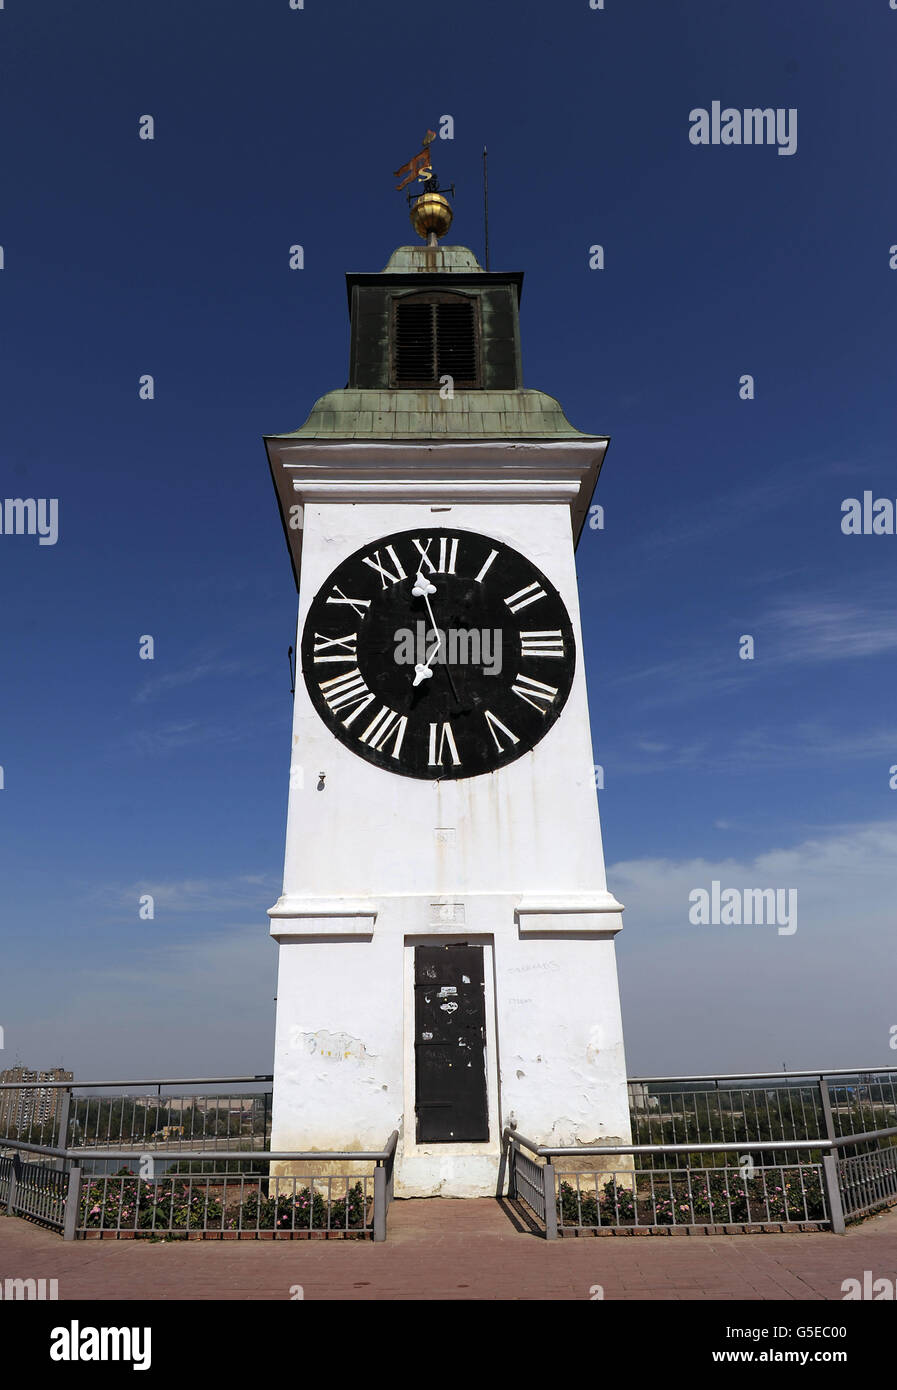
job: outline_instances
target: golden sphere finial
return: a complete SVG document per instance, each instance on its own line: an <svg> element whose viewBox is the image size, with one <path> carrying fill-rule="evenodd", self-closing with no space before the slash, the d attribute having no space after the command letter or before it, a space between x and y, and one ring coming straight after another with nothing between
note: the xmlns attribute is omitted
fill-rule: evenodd
<svg viewBox="0 0 897 1390"><path fill-rule="evenodd" d="M453 211L446 197L439 191L421 193L414 203L410 211L410 217L414 229L423 240L427 240L430 234L434 234L437 238L441 238L449 231L453 218Z"/></svg>

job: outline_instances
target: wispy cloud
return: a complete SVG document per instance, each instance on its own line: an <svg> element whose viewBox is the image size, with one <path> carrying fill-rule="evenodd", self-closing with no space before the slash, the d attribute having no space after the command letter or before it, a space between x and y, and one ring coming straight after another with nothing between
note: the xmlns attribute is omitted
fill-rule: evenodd
<svg viewBox="0 0 897 1390"><path fill-rule="evenodd" d="M218 745L238 743L258 733L258 726L250 721L229 724L199 719L177 721L168 721L155 727L130 730L124 741L131 750L144 755L155 756L188 746L213 743Z"/></svg>
<svg viewBox="0 0 897 1390"><path fill-rule="evenodd" d="M846 729L819 721L794 723L778 723L774 728L759 726L737 732L725 727L702 739L691 739L678 744L672 740L634 739L631 754L624 745L612 764L613 772L631 775L649 775L687 768L700 768L710 771L729 771L748 768L812 765L823 766L835 760L880 761L883 771L897 760L897 724L868 730Z"/></svg>
<svg viewBox="0 0 897 1390"><path fill-rule="evenodd" d="M234 913L243 909L256 910L262 900L267 908L279 892L279 885L272 877L254 874L234 876L226 879L189 879L174 881L143 879L129 885L109 886L101 891L107 902L110 898L123 907L132 907L143 894L151 894L157 909L179 914Z"/></svg>
<svg viewBox="0 0 897 1390"><path fill-rule="evenodd" d="M839 827L750 857L640 858L608 866L608 885L626 906L618 950L623 988L624 1029L630 1073L707 1072L788 1066L836 1067L894 1063L890 1029L897 1024L894 990L894 867L897 860L897 820ZM797 889L797 930L793 936L779 935L775 926L696 926L689 922L689 894L695 888L709 889L714 879L729 887Z"/></svg>
<svg viewBox="0 0 897 1390"><path fill-rule="evenodd" d="M146 703L162 696L171 690L193 684L199 681L237 674L245 669L244 663L234 660L201 660L177 670L158 674L152 673L133 697L135 703Z"/></svg>
<svg viewBox="0 0 897 1390"><path fill-rule="evenodd" d="M742 1071L754 1068L864 1066L894 1063L889 1031L897 1022L894 988L894 867L897 862L897 820L841 826L770 847L755 856L643 857L610 864L607 883L627 907L617 949L621 974L626 1052L631 1074ZM114 936L100 954L75 953L54 970L32 952L17 977L22 1017L9 1016L22 1057L66 1061L81 1077L169 1075L241 1075L269 1069L273 1034L276 950L254 910L242 926L230 914L207 936L205 914L191 935L172 940L150 922L139 934ZM797 888L797 932L781 936L774 926L695 926L688 921L689 893L718 879L725 887ZM202 904L202 914L249 891L258 875L247 873L222 883L192 878L154 886L172 903Z"/></svg>
<svg viewBox="0 0 897 1390"><path fill-rule="evenodd" d="M785 662L809 663L847 660L897 652L897 621L895 617L893 594L886 602L882 596L868 595L863 603L837 599L803 598L784 603L771 614L772 622L777 624L775 660Z"/></svg>
<svg viewBox="0 0 897 1390"><path fill-rule="evenodd" d="M749 483L722 489L714 495L685 503L675 511L665 513L662 524L643 532L636 545L654 555L661 549L693 546L705 538L743 529L747 516L755 526L764 514L781 511L794 502L806 498L808 477L815 478L817 486L826 478L835 480L844 476L874 478L885 471L888 476L893 468L893 459L873 455L853 460L816 454L790 462L771 475Z"/></svg>
<svg viewBox="0 0 897 1390"><path fill-rule="evenodd" d="M712 629L693 628L690 637L680 636L675 656L639 668L622 670L604 680L605 687L645 685L644 705L672 703L714 697L742 686L748 669L752 680L781 680L781 670L888 656L897 653L897 581L889 578L874 585L866 584L861 595L846 597L841 592L783 595L723 634L716 618ZM738 641L744 631L756 639L757 659L749 664L738 657Z"/></svg>

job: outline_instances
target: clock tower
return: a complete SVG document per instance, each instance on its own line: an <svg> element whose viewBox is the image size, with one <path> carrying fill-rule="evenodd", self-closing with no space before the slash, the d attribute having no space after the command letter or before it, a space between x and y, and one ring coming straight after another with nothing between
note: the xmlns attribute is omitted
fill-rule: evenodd
<svg viewBox="0 0 897 1390"><path fill-rule="evenodd" d="M272 1149L375 1150L398 1128L395 1195L491 1196L495 1190L503 1127L512 1119L529 1138L560 1144L629 1143L629 1116L614 942L623 909L607 889L597 803L574 557L608 441L572 428L556 399L522 385L519 316L523 274L485 271L469 249L439 243L452 218L449 203L433 181L412 206L412 223L426 244L397 248L382 273L347 274L351 338L348 386L322 396L300 430L266 437L267 449L299 594L296 679L283 894L268 913L279 954Z"/></svg>

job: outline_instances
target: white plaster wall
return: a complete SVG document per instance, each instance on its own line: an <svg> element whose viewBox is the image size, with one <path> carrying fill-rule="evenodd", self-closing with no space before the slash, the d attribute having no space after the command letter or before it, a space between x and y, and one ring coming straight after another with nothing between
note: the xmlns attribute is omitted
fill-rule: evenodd
<svg viewBox="0 0 897 1390"><path fill-rule="evenodd" d="M571 617L577 644L577 668L570 696L557 723L532 751L493 775L435 784L375 769L337 741L318 717L297 672L284 893L272 930L280 944L272 1149L378 1149L394 1128L400 1129L396 1195L488 1195L495 1190L501 1131L513 1113L521 1132L544 1143L627 1141L630 1135L613 933L620 925L619 913L540 916L522 909L582 901L584 908L607 895L594 777L569 508L562 504L504 506L465 504L433 511L427 504L306 504L298 635L313 597L342 558L384 534L413 527L471 529L511 545L528 555L560 591ZM412 943L442 938L484 943L487 972L487 1074L491 1136L485 1144L419 1147L414 1139ZM362 935L324 938L327 917L290 917L289 912L336 911L345 899L357 900L332 920L333 932L352 930ZM358 899L372 915L357 916ZM315 928L317 936L291 936Z"/></svg>
<svg viewBox="0 0 897 1390"><path fill-rule="evenodd" d="M629 1141L622 1032L612 936L521 938L514 918L520 895L460 895L452 899L453 924L441 927L438 918L445 905L415 894L381 900L374 932L368 939L288 940L280 944L272 1149L379 1150L393 1129L399 1129L396 1195L486 1196L494 1193L502 1129L513 1116L526 1137L561 1144ZM487 1032L486 1066L490 1135L483 1144L418 1146L415 1140L413 1056L414 1016L412 963L415 944L460 940L485 946Z"/></svg>
<svg viewBox="0 0 897 1390"><path fill-rule="evenodd" d="M501 1026L501 1091L506 1121L513 1115L522 1134L542 1142L562 1145L630 1142L622 1030L613 935L594 937L516 939L509 934L496 952L496 993Z"/></svg>
<svg viewBox="0 0 897 1390"><path fill-rule="evenodd" d="M471 529L511 545L532 559L558 589L570 612L577 643L577 665L572 689L560 718L533 750L494 774L434 784L392 774L365 762L334 738L316 712L298 672L291 762L303 771L290 796L284 882L285 896L357 896L467 888L474 891L551 892L603 891L606 886L594 777L569 509L563 505L461 506L433 511L426 505L368 505L322 504L306 506L298 632L301 636L310 603L337 563L366 543L390 532L418 527ZM454 827L454 846L436 838L436 827ZM324 791L317 791L318 773L326 773Z"/></svg>
<svg viewBox="0 0 897 1390"><path fill-rule="evenodd" d="M402 943L394 934L382 932L369 939L282 942L279 952L272 1149L381 1149L403 1112L403 1006Z"/></svg>

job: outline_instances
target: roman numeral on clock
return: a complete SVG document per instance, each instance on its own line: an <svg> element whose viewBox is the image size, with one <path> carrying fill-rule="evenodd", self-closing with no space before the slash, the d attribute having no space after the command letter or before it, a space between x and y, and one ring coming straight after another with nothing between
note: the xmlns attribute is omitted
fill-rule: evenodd
<svg viewBox="0 0 897 1390"><path fill-rule="evenodd" d="M503 600L513 613L546 596L545 592L540 586L537 580Z"/></svg>
<svg viewBox="0 0 897 1390"><path fill-rule="evenodd" d="M475 582L482 582L485 576L498 554L497 549L492 549L481 569L475 577Z"/></svg>
<svg viewBox="0 0 897 1390"><path fill-rule="evenodd" d="M360 741L381 752L387 742L394 738L394 744L391 754L392 758L398 758L407 725L407 716L401 716L386 706L381 706L379 712L364 731L359 734Z"/></svg>
<svg viewBox="0 0 897 1390"><path fill-rule="evenodd" d="M363 557L363 562L379 573L381 581L381 587L384 591L390 584L394 584L407 577L399 559L391 543L385 547L387 553L398 572L394 574L380 562L380 550L373 552L373 557Z"/></svg>
<svg viewBox="0 0 897 1390"><path fill-rule="evenodd" d="M446 722L441 725L441 731L438 737L438 753L437 749L437 723L431 722L429 726L429 749L428 766L443 766L443 753L447 745L454 766L460 765L461 760L459 756L450 723Z"/></svg>
<svg viewBox="0 0 897 1390"><path fill-rule="evenodd" d="M488 727L499 753L506 751L498 731L509 739L508 748L519 742L519 738L498 719L488 708L484 712Z"/></svg>
<svg viewBox="0 0 897 1390"><path fill-rule="evenodd" d="M437 537L429 537L423 545L419 539L413 539L412 543L421 555L421 570L425 564L430 572L456 574L455 569L459 542L458 538L438 537L438 563L434 563L429 554L430 548Z"/></svg>
<svg viewBox="0 0 897 1390"><path fill-rule="evenodd" d="M359 670L357 668L319 683L319 687L330 710L335 712L356 706L343 722L343 726L347 727L361 711L374 702L375 697L366 684Z"/></svg>
<svg viewBox="0 0 897 1390"><path fill-rule="evenodd" d="M523 656L563 658L564 653L563 633L559 630L520 631L521 655Z"/></svg>
<svg viewBox="0 0 897 1390"><path fill-rule="evenodd" d="M346 596L338 586L334 586L333 593L338 597L328 596L326 600L326 604L339 604L351 606L357 615L361 618L366 617L366 610L370 607L371 599L353 598Z"/></svg>
<svg viewBox="0 0 897 1390"><path fill-rule="evenodd" d="M512 691L540 712L544 714L558 694L558 688L519 673L516 677L516 683L511 686Z"/></svg>
<svg viewBox="0 0 897 1390"><path fill-rule="evenodd" d="M314 636L314 663L335 662L348 662L353 663L357 661L357 633L352 633L342 637L328 638L316 632Z"/></svg>

